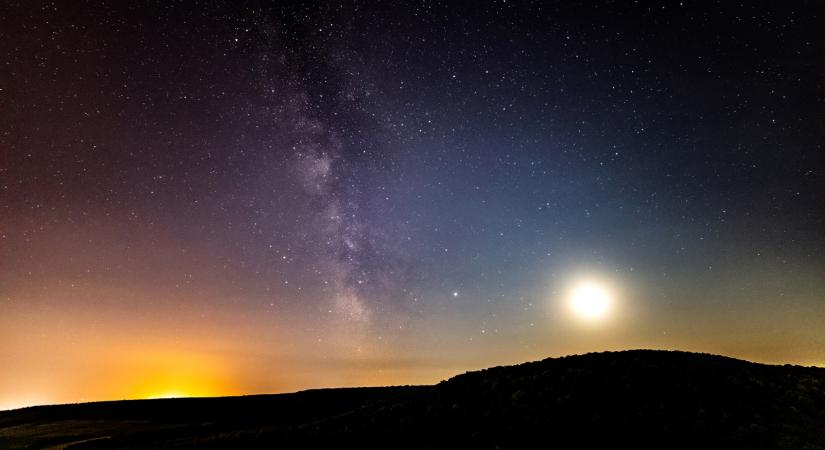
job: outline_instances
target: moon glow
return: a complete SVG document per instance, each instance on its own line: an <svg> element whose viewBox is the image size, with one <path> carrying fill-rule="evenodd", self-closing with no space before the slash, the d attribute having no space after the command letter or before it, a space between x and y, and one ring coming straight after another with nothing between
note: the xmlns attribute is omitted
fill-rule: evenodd
<svg viewBox="0 0 825 450"><path fill-rule="evenodd" d="M570 292L568 299L568 306L575 317L586 322L595 322L603 320L609 316L613 306L613 297L606 287L594 281L583 281L574 285Z"/></svg>

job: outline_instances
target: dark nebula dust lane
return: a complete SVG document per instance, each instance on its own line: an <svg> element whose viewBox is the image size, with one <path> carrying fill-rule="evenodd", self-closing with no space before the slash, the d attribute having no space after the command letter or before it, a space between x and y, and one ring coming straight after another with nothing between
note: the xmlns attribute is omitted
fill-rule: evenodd
<svg viewBox="0 0 825 450"><path fill-rule="evenodd" d="M673 348L724 354L759 361L825 365L825 78L825 36L820 28L825 9L814 2L756 5L686 2L419 2L405 4L345 2L14 2L0 5L0 407L121 398L285 392L306 387L430 383L467 369L565 354L628 348Z"/></svg>

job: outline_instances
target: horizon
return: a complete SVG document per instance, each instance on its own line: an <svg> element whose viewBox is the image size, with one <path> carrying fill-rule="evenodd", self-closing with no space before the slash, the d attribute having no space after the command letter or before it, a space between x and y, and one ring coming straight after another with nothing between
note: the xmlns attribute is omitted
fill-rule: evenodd
<svg viewBox="0 0 825 450"><path fill-rule="evenodd" d="M410 387L433 386L457 376L480 371L496 367L509 367L544 361L550 359L560 359L598 354L632 352L668 352L683 353L726 358L755 364L777 366L791 365L796 367L815 368L825 369L825 364L790 364L779 361L775 362L763 362L739 358L728 355L677 349L655 348L626 348L628 349L609 350L552 356L526 361L499 364L476 368L468 369L431 383L419 384L409 384L401 383L389 385L359 385L337 386L320 386L288 391L276 392L243 393L230 395L172 396L134 398L118 398L91 400L80 400L75 402L32 404L8 407L0 403L0 412L11 411L35 407L46 406L79 405L83 404L113 402L149 400L195 399L223 398L291 394L309 391L324 390L370 388L393 387Z"/></svg>
<svg viewBox="0 0 825 450"><path fill-rule="evenodd" d="M253 2L180 3L15 2L0 8L0 294L0 406L176 396L212 396L293 392L313 387L430 384L468 370L564 355L633 348L681 349L768 363L825 367L825 74L824 4L806 2L705 5L701 3L492 1L469 5L452 2Z"/></svg>

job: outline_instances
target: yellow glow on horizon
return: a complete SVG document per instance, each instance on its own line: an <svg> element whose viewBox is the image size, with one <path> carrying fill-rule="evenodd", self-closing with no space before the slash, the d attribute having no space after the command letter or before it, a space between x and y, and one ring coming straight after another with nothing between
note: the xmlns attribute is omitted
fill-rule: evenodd
<svg viewBox="0 0 825 450"><path fill-rule="evenodd" d="M188 375L177 377L169 377L163 376L155 378L151 375L131 389L131 394L127 397L137 399L155 399L170 398L193 397L205 397L229 395L231 391L218 383L207 374L205 374L201 377Z"/></svg>
<svg viewBox="0 0 825 450"><path fill-rule="evenodd" d="M194 397L180 392L167 392L160 394L153 394L144 398L149 399L170 399L177 398Z"/></svg>
<svg viewBox="0 0 825 450"><path fill-rule="evenodd" d="M157 351L139 355L139 376L133 379L128 389L129 398L150 399L190 397L205 397L229 395L233 393L231 382L226 375L226 368L218 361L206 356L183 352L171 352Z"/></svg>

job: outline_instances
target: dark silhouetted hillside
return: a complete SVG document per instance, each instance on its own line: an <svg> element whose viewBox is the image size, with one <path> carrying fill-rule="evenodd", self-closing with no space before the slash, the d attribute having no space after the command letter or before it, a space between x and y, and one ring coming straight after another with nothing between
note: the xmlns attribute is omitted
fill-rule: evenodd
<svg viewBox="0 0 825 450"><path fill-rule="evenodd" d="M105 448L465 448L653 448L742 449L825 449L825 369L757 364L719 356L692 353L641 350L565 357L463 374L434 386L316 390L291 394L227 398L132 401L41 407L0 413L0 448L41 448L65 443L71 450Z"/></svg>

